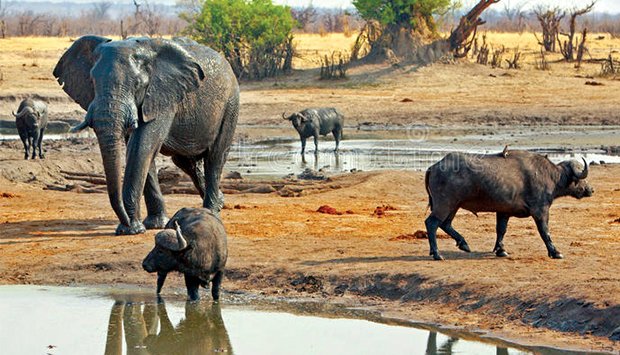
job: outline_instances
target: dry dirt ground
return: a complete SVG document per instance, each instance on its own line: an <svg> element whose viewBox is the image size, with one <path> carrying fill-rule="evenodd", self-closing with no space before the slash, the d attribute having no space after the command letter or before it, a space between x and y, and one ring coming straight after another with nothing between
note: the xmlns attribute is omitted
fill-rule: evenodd
<svg viewBox="0 0 620 355"><path fill-rule="evenodd" d="M282 197L277 194L230 194L222 215L230 236L228 274L223 287L229 291L244 291L271 296L304 297L377 309L391 316L483 331L522 342L594 350L620 352L620 344L609 338L620 325L620 245L620 165L593 165L590 180L596 189L594 197L578 201L568 198L559 200L552 209L551 228L554 240L566 259L550 260L531 220L512 220L505 240L510 257L498 260L491 252L494 244L495 216L459 213L454 225L467 239L474 252L468 255L457 250L449 238L438 242L446 262L431 261L426 240L400 236L422 230L427 204L422 173L400 171L350 174L333 178L328 189L319 182L303 197ZM588 64L578 71L570 64L552 62L552 71L535 70L535 48L527 38L490 33L490 41L523 47L527 59L523 70L495 69L470 63L438 64L422 68L410 67L372 66L350 68L350 79L340 82L319 82L317 70L305 70L277 80L242 84L242 126L284 125L280 114L312 106L336 106L346 114L348 126L379 124L483 127L514 124L544 126L560 124L620 125L619 96L620 82L613 77L599 77L600 64ZM48 160L22 161L20 142L10 142L0 148L0 284L133 284L154 287L154 277L141 270L141 260L152 246L154 231L138 236L113 236L117 222L106 195L42 190L47 183L68 183L57 175L60 170L101 172L98 147L47 142ZM84 112L68 99L51 77L52 67L71 40L31 38L0 41L0 120L10 120L21 98L36 92L49 102L52 119L82 119ZM196 195L167 195L169 214L184 206L200 206ZM620 39L593 42L591 50L599 58L620 47ZM345 214L331 215L315 212L325 203ZM319 55L322 48L313 37L305 53ZM374 212L377 206L395 206L379 218ZM169 287L182 288L181 278L172 278ZM584 85L594 79L602 86ZM311 58L298 67L311 67Z"/></svg>
<svg viewBox="0 0 620 355"><path fill-rule="evenodd" d="M459 213L454 226L464 234L473 250L470 255L458 251L450 239L439 239L439 245L447 261L436 262L429 259L427 240L400 236L423 228L427 202L422 173L397 171L377 173L356 173L334 178L332 190L287 199L273 194L229 194L223 216L229 235L229 257L227 278L223 287L229 291L244 291L270 296L303 297L377 309L390 316L490 332L494 335L529 343L595 350L619 351L620 344L608 338L620 322L620 258L616 250L620 249L619 165L593 166L590 180L597 190L594 197L579 201L568 198L559 200L552 209L551 228L557 247L566 255L564 260L550 260L531 220L511 220L505 244L511 256L502 260L491 253L494 241L494 215L486 214L476 217L468 213ZM0 256L0 284L133 284L154 287L155 278L141 270L141 260L152 246L155 230L139 236L113 236L116 220L105 194L87 194L43 190L35 184L17 183L2 179L0 183ZM184 206L200 206L200 199L194 195L167 195L166 199L171 213ZM317 213L317 209L326 204L345 214L335 215ZM375 212L376 206L394 206L379 218ZM181 278L171 278L170 287L182 287ZM36 166L56 163L48 160L28 162Z"/></svg>

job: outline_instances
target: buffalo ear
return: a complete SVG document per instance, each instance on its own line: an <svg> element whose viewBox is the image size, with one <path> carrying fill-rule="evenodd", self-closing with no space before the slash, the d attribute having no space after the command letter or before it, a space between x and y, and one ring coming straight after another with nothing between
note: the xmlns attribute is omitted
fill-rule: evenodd
<svg viewBox="0 0 620 355"><path fill-rule="evenodd" d="M150 76L149 84L145 94L142 106L142 117L144 122L148 122L160 116L174 116L177 107L180 101L184 99L187 92L193 91L199 88L205 78L205 72L199 63L183 48L174 42L165 40L153 40L156 53Z"/></svg>
<svg viewBox="0 0 620 355"><path fill-rule="evenodd" d="M86 111L94 98L94 85L90 76L90 71L97 60L97 56L93 53L98 45L112 41L111 39L103 37L90 35L81 37L72 44L62 56L54 69L53 74L66 93Z"/></svg>

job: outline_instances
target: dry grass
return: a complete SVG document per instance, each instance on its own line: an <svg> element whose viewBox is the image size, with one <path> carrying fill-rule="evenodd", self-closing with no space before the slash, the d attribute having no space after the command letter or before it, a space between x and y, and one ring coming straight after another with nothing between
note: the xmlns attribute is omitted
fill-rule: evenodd
<svg viewBox="0 0 620 355"><path fill-rule="evenodd" d="M503 44L510 50L517 48L524 53L522 70L493 69L474 64L436 65L418 70L414 68L393 69L386 65L357 67L349 70L349 79L339 83L325 83L318 80L318 71L303 71L278 79L278 87L271 81L256 83L243 83L241 122L270 123L278 122L279 113L319 105L332 105L342 109L350 123L367 121L376 122L404 123L416 122L448 124L470 118L478 122L488 117L498 120L520 116L542 117L571 122L580 117L587 121L592 116L594 122L614 122L617 118L617 93L620 83L612 78L602 79L605 86L584 88L585 76L598 76L601 70L600 64L584 64L581 69L575 69L574 64L562 62L559 54L550 54L551 71L536 71L535 64L540 50L532 33L487 33L487 41L493 45ZM0 69L5 77L0 83L0 119L11 119L10 111L15 109L17 98L34 93L44 96L55 102L52 111L61 117L80 116L79 106L70 101L53 78L52 71L59 57L72 42L70 38L52 38L26 37L0 40ZM320 57L335 50L348 52L356 36L333 33L322 36L315 34L298 34L295 41L300 57L295 59L294 66L299 69L317 68ZM619 53L620 39L612 39L606 34L604 40L595 40L600 34L592 34L588 43L592 57L605 58L612 52ZM414 103L406 105L397 102L404 97L412 99Z"/></svg>

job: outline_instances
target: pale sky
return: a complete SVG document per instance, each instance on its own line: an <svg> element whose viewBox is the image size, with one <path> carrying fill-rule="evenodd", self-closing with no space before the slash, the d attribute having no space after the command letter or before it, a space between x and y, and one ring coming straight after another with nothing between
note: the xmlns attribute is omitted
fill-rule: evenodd
<svg viewBox="0 0 620 355"><path fill-rule="evenodd" d="M512 4L527 3L528 7L530 8L539 4L547 4L553 6L557 5L563 8L570 8L574 6L583 6L589 4L591 0L509 0L502 0L492 7L503 8L504 4L508 3ZM596 12L620 13L620 0L599 0L595 8ZM316 7L343 7L341 8L351 7L351 0L312 0L312 4ZM274 0L274 3L285 4L291 6L307 6L310 2L310 0ZM472 7L468 5L471 5L478 2L474 0L464 0L465 8Z"/></svg>
<svg viewBox="0 0 620 355"><path fill-rule="evenodd" d="M558 6L568 9L575 6L580 7L590 3L591 0L500 0L502 1L492 6L501 10L505 4L512 4L527 3L526 8L531 8L539 4L554 6ZM345 8L352 7L352 0L272 0L278 4L285 4L291 6L306 6L311 3L316 7L326 7ZM594 10L596 12L620 13L620 0L598 0ZM60 2L90 3L94 2L107 1L115 3L122 3L131 4L133 0L20 0L31 2L39 1ZM158 3L171 5L175 4L176 0L149 0L153 3ZM465 5L464 8L470 8L473 4L477 3L477 0L462 0ZM9 2L17 0L9 0Z"/></svg>

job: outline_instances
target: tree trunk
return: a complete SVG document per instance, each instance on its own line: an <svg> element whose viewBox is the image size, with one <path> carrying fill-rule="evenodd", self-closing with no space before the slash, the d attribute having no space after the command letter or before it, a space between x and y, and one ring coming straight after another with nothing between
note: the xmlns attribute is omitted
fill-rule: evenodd
<svg viewBox="0 0 620 355"><path fill-rule="evenodd" d="M466 15L462 17L456 29L451 34L448 40L451 49L454 53L455 57L460 58L465 57L471 48L473 40L468 42L470 36L476 32L478 26L482 25L487 22L480 18L481 14L490 6L500 1L501 0L480 0L478 4L471 9Z"/></svg>

